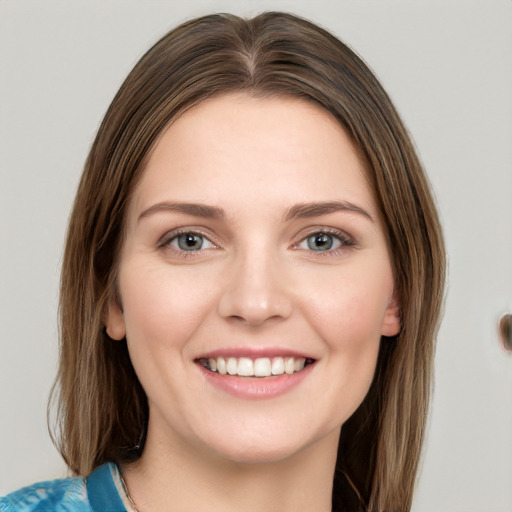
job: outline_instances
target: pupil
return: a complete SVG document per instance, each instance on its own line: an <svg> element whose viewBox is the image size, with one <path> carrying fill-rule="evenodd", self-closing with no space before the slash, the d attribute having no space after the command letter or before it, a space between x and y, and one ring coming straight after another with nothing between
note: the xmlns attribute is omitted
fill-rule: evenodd
<svg viewBox="0 0 512 512"><path fill-rule="evenodd" d="M308 239L308 245L310 249L323 251L328 250L332 247L333 243L332 237L324 233L320 233L313 236Z"/></svg>
<svg viewBox="0 0 512 512"><path fill-rule="evenodd" d="M201 248L202 244L202 237L198 235L193 234L185 234L180 236L178 240L179 246L182 250L197 250Z"/></svg>

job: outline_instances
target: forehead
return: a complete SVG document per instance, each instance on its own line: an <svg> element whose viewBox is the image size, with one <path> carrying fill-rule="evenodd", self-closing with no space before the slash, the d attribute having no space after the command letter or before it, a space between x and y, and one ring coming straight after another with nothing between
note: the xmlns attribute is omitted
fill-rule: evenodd
<svg viewBox="0 0 512 512"><path fill-rule="evenodd" d="M365 166L352 142L338 121L328 112L312 103L289 97L257 98L244 94L229 94L207 100L189 110L173 122L160 136L151 153L134 197L136 209L146 208L150 202L173 200L216 203L260 198L261 202L275 200L297 202L333 200L352 200L365 203L366 209L375 210L371 192L367 184Z"/></svg>

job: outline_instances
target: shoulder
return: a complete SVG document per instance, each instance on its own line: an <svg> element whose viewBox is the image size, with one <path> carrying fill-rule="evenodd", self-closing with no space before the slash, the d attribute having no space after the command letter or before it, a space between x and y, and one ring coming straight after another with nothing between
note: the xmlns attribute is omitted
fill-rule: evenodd
<svg viewBox="0 0 512 512"><path fill-rule="evenodd" d="M85 482L84 478L66 478L56 480L37 483L23 488L12 493L0 499L0 512L65 512L69 511L84 512L91 512L88 500Z"/></svg>
<svg viewBox="0 0 512 512"><path fill-rule="evenodd" d="M0 512L103 512L107 510L114 512L126 512L124 504L126 499L121 477L116 465L112 463L107 463L97 468L87 478L77 477L41 482L18 490L0 499Z"/></svg>

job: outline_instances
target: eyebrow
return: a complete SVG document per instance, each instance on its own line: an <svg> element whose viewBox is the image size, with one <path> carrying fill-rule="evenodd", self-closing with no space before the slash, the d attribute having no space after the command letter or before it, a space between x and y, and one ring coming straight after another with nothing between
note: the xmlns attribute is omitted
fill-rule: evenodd
<svg viewBox="0 0 512 512"><path fill-rule="evenodd" d="M225 217L225 213L223 209L217 207L201 204L173 202L160 202L144 210L139 216L137 222L146 217L158 212L163 212L168 211L188 214L193 216L207 218L220 219Z"/></svg>
<svg viewBox="0 0 512 512"><path fill-rule="evenodd" d="M285 215L285 219L287 221L300 218L311 218L338 212L344 212L344 211L360 215L375 223L374 218L364 209L352 203L345 201L331 201L327 202L319 202L298 204L290 208Z"/></svg>
<svg viewBox="0 0 512 512"><path fill-rule="evenodd" d="M364 209L352 203L345 201L330 201L324 202L303 203L295 205L286 211L284 217L287 222L296 219L311 218L338 212L346 212L355 213L362 216L375 223L373 217ZM146 217L159 212L174 212L183 213L202 218L222 219L226 216L224 210L218 207L208 205L192 203L170 202L160 202L144 210L139 216L137 222Z"/></svg>

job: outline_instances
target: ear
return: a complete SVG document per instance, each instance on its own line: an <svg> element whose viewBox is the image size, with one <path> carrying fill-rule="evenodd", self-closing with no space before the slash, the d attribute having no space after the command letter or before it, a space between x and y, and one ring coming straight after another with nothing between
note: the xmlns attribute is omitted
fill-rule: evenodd
<svg viewBox="0 0 512 512"><path fill-rule="evenodd" d="M399 302L396 296L396 293L394 293L386 309L381 327L381 336L391 337L397 335L400 331L401 325L400 316L401 318Z"/></svg>
<svg viewBox="0 0 512 512"><path fill-rule="evenodd" d="M105 325L107 334L111 339L116 340L121 340L125 338L126 334L126 329L125 325L123 312L115 297L111 297L108 303L105 321Z"/></svg>

